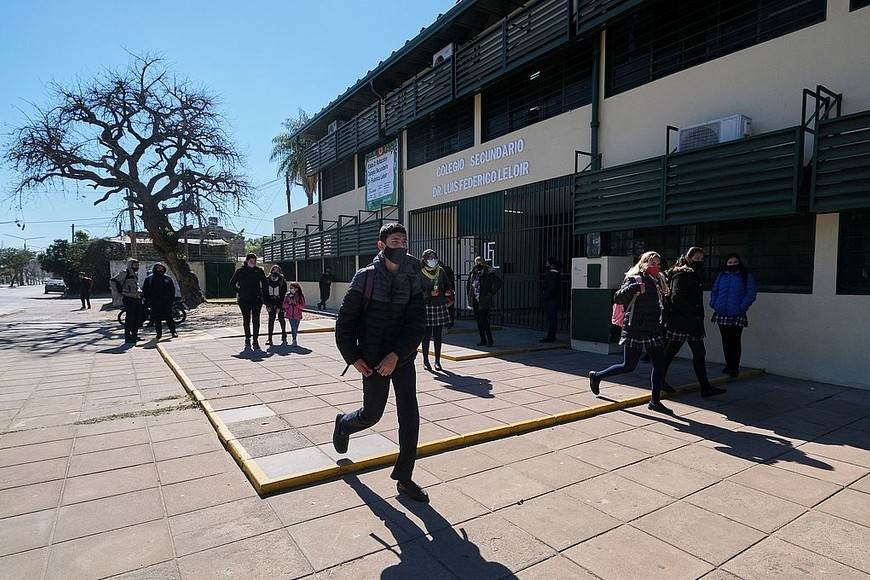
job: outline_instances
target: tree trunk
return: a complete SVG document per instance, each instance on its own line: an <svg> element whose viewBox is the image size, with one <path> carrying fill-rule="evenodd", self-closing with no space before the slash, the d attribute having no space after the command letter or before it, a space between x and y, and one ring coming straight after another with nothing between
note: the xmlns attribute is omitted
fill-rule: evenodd
<svg viewBox="0 0 870 580"><path fill-rule="evenodd" d="M187 261L178 258L180 246L176 232L170 228L163 215L156 216L148 216L144 210L142 214L143 221L151 237L153 245L158 251L175 280L179 283L182 297L187 307L194 308L205 301L199 286L198 278L191 270ZM167 235L166 231L172 231L173 235ZM155 220L162 223L154 224Z"/></svg>

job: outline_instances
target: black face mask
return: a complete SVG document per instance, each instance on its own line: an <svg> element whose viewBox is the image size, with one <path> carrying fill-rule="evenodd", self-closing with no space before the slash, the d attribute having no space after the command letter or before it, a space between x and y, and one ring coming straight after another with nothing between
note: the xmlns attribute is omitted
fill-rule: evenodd
<svg viewBox="0 0 870 580"><path fill-rule="evenodd" d="M726 265L726 270L730 272L737 272L741 269L739 264L734 264L736 265Z"/></svg>
<svg viewBox="0 0 870 580"><path fill-rule="evenodd" d="M703 262L701 261L691 261L689 264L691 268L697 272L700 272L703 268Z"/></svg>
<svg viewBox="0 0 870 580"><path fill-rule="evenodd" d="M400 264L403 260L407 254L407 248L392 248L388 246L383 249L384 255L387 259L395 264Z"/></svg>

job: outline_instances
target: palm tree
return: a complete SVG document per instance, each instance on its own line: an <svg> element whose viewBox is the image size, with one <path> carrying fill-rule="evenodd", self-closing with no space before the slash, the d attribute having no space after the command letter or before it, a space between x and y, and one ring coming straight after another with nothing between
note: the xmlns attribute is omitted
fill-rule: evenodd
<svg viewBox="0 0 870 580"><path fill-rule="evenodd" d="M314 196L317 189L317 174L306 175L305 168L305 149L314 142L293 135L310 120L304 109L299 108L297 118L287 118L282 124L286 130L280 133L272 139L273 149L269 161L279 161L278 176L284 176L288 207L288 211L292 211L290 200L292 185L298 185L303 188L309 205L314 203Z"/></svg>

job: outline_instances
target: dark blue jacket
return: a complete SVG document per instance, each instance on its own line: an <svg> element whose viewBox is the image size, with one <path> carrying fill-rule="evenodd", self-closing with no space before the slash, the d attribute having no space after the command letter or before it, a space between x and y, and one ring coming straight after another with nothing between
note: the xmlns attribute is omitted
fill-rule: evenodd
<svg viewBox="0 0 870 580"><path fill-rule="evenodd" d="M740 272L722 272L718 276L712 289L710 300L710 307L718 314L726 316L738 316L746 313L757 297L757 287L755 279L751 273L747 273L747 279L745 287Z"/></svg>

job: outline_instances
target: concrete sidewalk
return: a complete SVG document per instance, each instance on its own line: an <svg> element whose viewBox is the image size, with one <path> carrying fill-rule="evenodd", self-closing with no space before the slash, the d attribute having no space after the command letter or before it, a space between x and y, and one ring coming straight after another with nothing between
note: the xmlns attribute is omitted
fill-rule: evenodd
<svg viewBox="0 0 870 580"><path fill-rule="evenodd" d="M726 396L703 400L695 391L670 400L677 417L660 416L639 406L420 458L414 478L430 492L432 504L418 505L397 496L386 469L373 470L261 498L222 444L202 410L196 408L154 345L123 349L119 329L102 324L96 313L46 312L43 320L32 313L0 319L0 578L414 578L649 578L870 577L870 397L867 392L765 375L729 383ZM248 358L230 332L189 333L181 339L160 345L224 419L265 407L273 414L225 423L256 459L312 448L328 456L333 415L359 406L359 377L338 377L343 367L328 331L300 336L301 349ZM424 442L601 404L588 390L586 372L617 360L563 349L443 362L445 374L418 373ZM350 451L395 444L395 412L391 406L377 430L352 437ZM604 397L621 400L644 394L646 366L622 381L602 384ZM693 382L690 364L679 360L670 379L675 384ZM496 333L497 344L519 337L514 329Z"/></svg>

